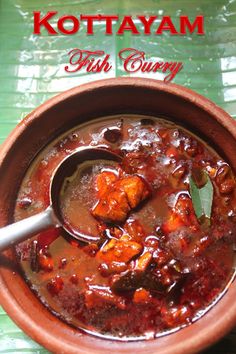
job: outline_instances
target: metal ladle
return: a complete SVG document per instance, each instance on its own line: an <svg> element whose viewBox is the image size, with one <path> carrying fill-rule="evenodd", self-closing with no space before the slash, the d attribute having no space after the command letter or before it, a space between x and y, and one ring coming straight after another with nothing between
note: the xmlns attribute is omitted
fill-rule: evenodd
<svg viewBox="0 0 236 354"><path fill-rule="evenodd" d="M56 228L61 227L68 233L75 238L85 242L95 242L99 240L99 237L95 237L78 233L73 230L64 222L60 206L60 193L64 182L66 178L70 177L74 174L81 164L87 161L100 160L107 160L119 162L121 161L121 157L113 152L107 150L103 148L91 147L87 148L79 148L75 152L68 156L59 164L51 178L49 194L50 192L50 206L42 212L30 217L4 227L0 229L0 251L7 249L7 248L27 239L36 234L51 228L56 227Z"/></svg>

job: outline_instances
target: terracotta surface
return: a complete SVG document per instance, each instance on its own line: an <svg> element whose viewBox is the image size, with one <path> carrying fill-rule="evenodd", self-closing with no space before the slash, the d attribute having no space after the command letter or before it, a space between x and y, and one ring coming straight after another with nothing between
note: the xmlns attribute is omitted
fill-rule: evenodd
<svg viewBox="0 0 236 354"><path fill-rule="evenodd" d="M172 84L167 84L154 80L131 78L119 78L94 82L70 90L48 101L35 110L23 120L21 124L16 127L1 148L0 157L0 226L4 226L11 221L18 187L28 166L37 152L53 138L63 131L89 119L106 115L120 113L133 113L157 115L163 115L188 127L216 148L228 161L236 172L236 123L221 109L203 97L185 88ZM126 342L110 341L101 339L81 333L65 324L48 312L30 290L15 266L13 251L9 251L0 256L0 302L6 311L21 328L34 339L51 351L58 353L126 353L133 351L137 353L150 353L166 354L195 353L210 345L220 338L236 324L236 291L235 282L230 287L224 297L203 317L192 325L170 335L150 341L134 342Z"/></svg>

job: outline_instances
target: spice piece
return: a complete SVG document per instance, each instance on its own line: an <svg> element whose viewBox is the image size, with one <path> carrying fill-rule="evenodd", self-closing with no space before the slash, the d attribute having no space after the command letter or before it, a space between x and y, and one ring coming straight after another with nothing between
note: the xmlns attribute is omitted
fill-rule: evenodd
<svg viewBox="0 0 236 354"><path fill-rule="evenodd" d="M203 216L204 216L210 219L213 199L213 192L214 192L212 183L209 177L205 171L206 181L206 182L204 186L200 188L198 188L193 178L191 176L189 181L190 185L190 192L193 204L194 209L197 217L199 219Z"/></svg>

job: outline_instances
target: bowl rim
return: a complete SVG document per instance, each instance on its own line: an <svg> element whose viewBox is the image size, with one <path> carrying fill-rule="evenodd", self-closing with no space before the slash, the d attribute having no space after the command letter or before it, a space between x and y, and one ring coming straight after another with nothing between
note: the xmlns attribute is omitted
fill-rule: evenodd
<svg viewBox="0 0 236 354"><path fill-rule="evenodd" d="M1 146L0 151L0 168L16 141L25 130L27 130L32 121L39 119L41 115L52 107L74 96L80 95L84 93L91 93L102 88L117 87L141 87L142 89L149 88L177 96L182 99L204 110L226 129L233 137L236 141L236 122L224 110L208 99L201 95L185 87L171 83L165 83L159 80L133 77L119 77L117 78L103 79L80 85L59 94L51 98L36 108L30 113L15 127ZM36 341L51 351L56 352L75 353L73 345L65 342L63 350L61 349L62 340L49 333L45 333L44 329L36 324L35 320L30 317L22 311L21 306L6 287L2 275L3 270L0 268L0 304L4 309L16 323L21 328ZM174 349L175 354L185 353L195 353L207 347L225 335L236 323L236 300L228 310L223 318L212 321L210 328L199 336L189 337L185 338L183 342L174 347L166 348L168 349L158 353L172 354ZM86 353L77 348L76 353ZM232 289L228 289L229 296ZM92 353L100 353L100 351L95 351ZM119 344L125 342L115 342ZM229 302L233 303L232 298ZM106 339L101 340L106 342ZM219 302L215 305L218 306Z"/></svg>
<svg viewBox="0 0 236 354"><path fill-rule="evenodd" d="M73 96L86 92L91 92L102 87L121 86L130 86L137 87L141 86L147 88L154 88L177 96L201 108L212 115L214 115L217 121L228 130L230 130L231 134L236 138L236 124L232 117L214 102L198 93L190 89L180 85L172 83L166 83L160 80L152 79L148 79L140 77L117 77L115 78L111 78L98 80L82 84L60 93L48 99L33 110L22 119L11 132L2 144L0 149L1 155L5 156L8 151L11 147L11 141L15 139L26 129L28 124L33 120L37 119L40 114L41 114L55 105ZM0 156L0 164L1 164L3 157Z"/></svg>

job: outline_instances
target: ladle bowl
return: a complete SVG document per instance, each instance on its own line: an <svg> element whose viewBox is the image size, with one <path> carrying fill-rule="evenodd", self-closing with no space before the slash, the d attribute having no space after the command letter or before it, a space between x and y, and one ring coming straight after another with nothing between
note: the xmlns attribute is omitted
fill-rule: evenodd
<svg viewBox="0 0 236 354"><path fill-rule="evenodd" d="M78 149L64 159L62 161L55 170L51 178L49 193L50 193L50 204L48 208L40 213L7 226L0 229L0 251L2 251L9 247L18 243L40 232L54 227L56 228L61 227L73 237L81 241L88 242L94 242L99 241L99 237L88 235L72 229L65 221L61 212L60 201L61 191L64 182L67 178L72 176L75 172L85 162L103 160L121 162L121 157L114 152L101 148L96 147L84 148L78 148Z"/></svg>

